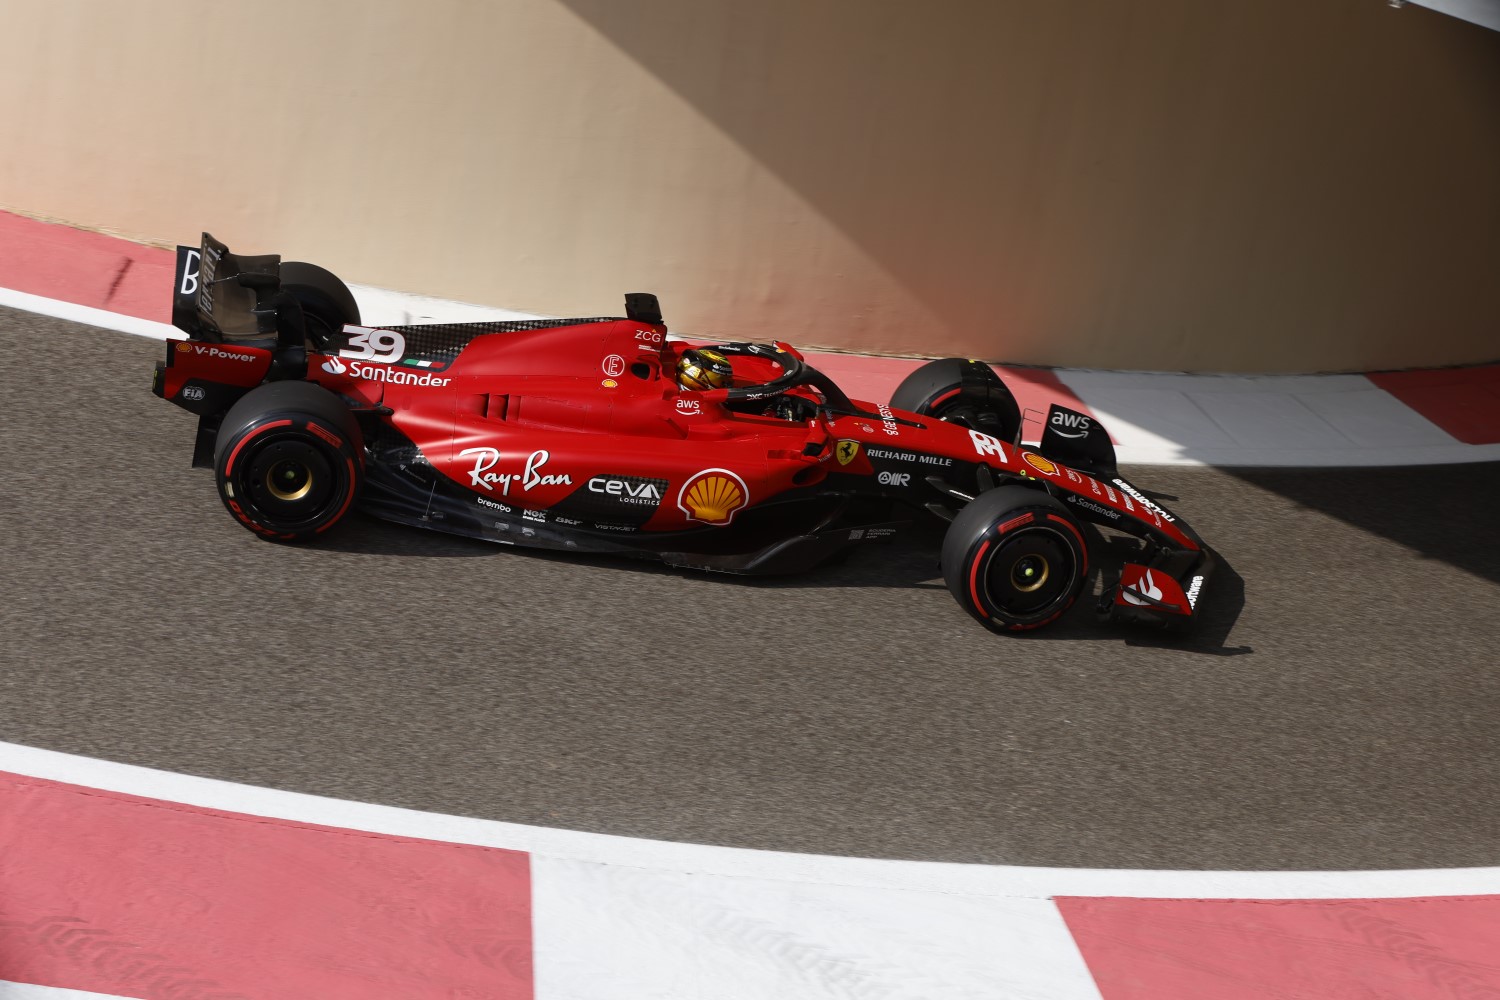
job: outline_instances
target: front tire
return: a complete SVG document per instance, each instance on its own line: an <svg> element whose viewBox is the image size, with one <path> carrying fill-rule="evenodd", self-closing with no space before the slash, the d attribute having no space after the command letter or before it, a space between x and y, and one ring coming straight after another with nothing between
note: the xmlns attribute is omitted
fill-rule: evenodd
<svg viewBox="0 0 1500 1000"><path fill-rule="evenodd" d="M1058 500L1031 487L1009 486L986 492L964 507L947 530L942 551L943 574L949 590L965 611L992 631L1004 633L1033 630L1051 624L1072 605L1083 588L1088 572L1088 547L1078 524Z"/></svg>
<svg viewBox="0 0 1500 1000"><path fill-rule="evenodd" d="M215 452L215 468L220 497L235 520L265 539L282 542L303 542L317 537L337 524L352 507L363 481L363 447L358 425L347 406L325 389L307 382L289 381L265 384L246 394L228 411L220 427Z"/></svg>
<svg viewBox="0 0 1500 1000"><path fill-rule="evenodd" d="M987 366L960 358L947 358L926 363L906 377L892 395L890 406L981 431L1008 443L1017 443L1022 421L1019 406L1002 380ZM977 366L982 388L976 392L963 392L966 369L970 370L971 380L974 373L970 366Z"/></svg>

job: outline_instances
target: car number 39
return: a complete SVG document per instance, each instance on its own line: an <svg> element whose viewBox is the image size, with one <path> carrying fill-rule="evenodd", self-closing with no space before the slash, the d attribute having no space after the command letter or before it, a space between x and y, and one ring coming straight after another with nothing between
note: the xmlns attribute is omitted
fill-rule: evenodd
<svg viewBox="0 0 1500 1000"><path fill-rule="evenodd" d="M393 331L351 326L344 327L348 337L348 345L339 351L339 356L345 358L390 363L400 360L405 352L405 339L401 334Z"/></svg>

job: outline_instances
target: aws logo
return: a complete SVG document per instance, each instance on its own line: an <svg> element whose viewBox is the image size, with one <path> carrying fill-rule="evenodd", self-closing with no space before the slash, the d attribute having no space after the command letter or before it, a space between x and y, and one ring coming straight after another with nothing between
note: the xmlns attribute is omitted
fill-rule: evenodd
<svg viewBox="0 0 1500 1000"><path fill-rule="evenodd" d="M689 519L713 525L728 525L736 512L748 505L748 490L741 478L726 469L709 469L695 474L680 489L677 504Z"/></svg>
<svg viewBox="0 0 1500 1000"><path fill-rule="evenodd" d="M1090 417L1075 412L1058 409L1051 415L1050 424L1051 430L1059 436L1070 439L1080 439L1088 436L1093 426L1093 422Z"/></svg>

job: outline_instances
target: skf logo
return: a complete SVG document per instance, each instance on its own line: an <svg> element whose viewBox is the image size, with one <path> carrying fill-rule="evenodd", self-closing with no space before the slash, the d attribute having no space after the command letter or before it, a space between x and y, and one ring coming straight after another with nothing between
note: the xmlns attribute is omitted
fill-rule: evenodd
<svg viewBox="0 0 1500 1000"><path fill-rule="evenodd" d="M836 444L835 452L839 465L848 465L858 456L860 449L859 442L852 440L841 440Z"/></svg>
<svg viewBox="0 0 1500 1000"><path fill-rule="evenodd" d="M1058 474L1058 466L1049 460L1030 452L1023 452L1022 457L1026 464L1045 475L1054 476Z"/></svg>
<svg viewBox="0 0 1500 1000"><path fill-rule="evenodd" d="M329 358L321 367L323 371L331 374L338 375L345 373L348 368L336 358Z"/></svg>
<svg viewBox="0 0 1500 1000"><path fill-rule="evenodd" d="M1050 424L1053 431L1059 436L1071 439L1077 439L1086 437L1092 428L1092 421L1090 417L1070 411L1058 410L1051 417Z"/></svg>
<svg viewBox="0 0 1500 1000"><path fill-rule="evenodd" d="M911 477L909 473L899 473L887 471L881 471L878 476L878 480L880 484L904 487L908 485Z"/></svg>
<svg viewBox="0 0 1500 1000"><path fill-rule="evenodd" d="M687 516L688 520L695 520L714 525L728 525L736 512L748 504L748 491L742 479L732 472L722 469L710 469L697 473L684 484L679 493L678 506Z"/></svg>

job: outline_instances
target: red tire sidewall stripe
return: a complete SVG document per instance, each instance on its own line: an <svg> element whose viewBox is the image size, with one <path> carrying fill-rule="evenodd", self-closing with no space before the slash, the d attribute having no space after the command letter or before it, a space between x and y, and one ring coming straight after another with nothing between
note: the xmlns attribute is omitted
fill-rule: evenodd
<svg viewBox="0 0 1500 1000"><path fill-rule="evenodd" d="M251 440L265 432L275 428L292 425L293 421L289 419L273 421L258 427L239 441L232 451L225 468L224 474L226 478L230 476L236 459L242 448Z"/></svg>
<svg viewBox="0 0 1500 1000"><path fill-rule="evenodd" d="M1088 548L1081 534L1072 521L1058 514L1049 512L1046 516L1049 520L1055 521L1067 528L1077 542L1081 559L1080 574L1086 576L1088 571Z"/></svg>
<svg viewBox="0 0 1500 1000"><path fill-rule="evenodd" d="M958 395L962 392L962 388L955 388L930 401L925 408L928 413L950 399Z"/></svg>
<svg viewBox="0 0 1500 1000"><path fill-rule="evenodd" d="M1049 520L1057 522L1067 529L1077 543L1080 560L1078 570L1080 577L1086 577L1088 570L1088 548L1079 530L1069 519L1053 512L1028 511L1000 525L996 531L995 539L1000 538L1018 526L1035 521ZM981 545L972 562L969 583L970 596L976 609L993 621L980 597L977 586L977 578L981 562L992 540L987 538ZM1027 631L1047 625L1063 614L1075 601L1071 598L1066 604L1044 620L1027 625L1000 623L1009 631Z"/></svg>
<svg viewBox="0 0 1500 1000"><path fill-rule="evenodd" d="M971 599L976 610L989 617L981 600L977 588L977 577L985 553L991 545L991 539L986 539L982 544L972 560L969 584Z"/></svg>
<svg viewBox="0 0 1500 1000"><path fill-rule="evenodd" d="M349 477L345 500L338 512L328 523L316 529L315 533L322 533L338 523L344 515L351 503L355 492L355 469L353 459L346 457Z"/></svg>

